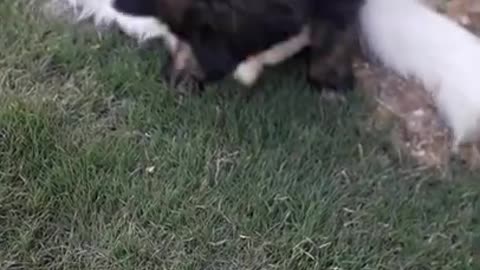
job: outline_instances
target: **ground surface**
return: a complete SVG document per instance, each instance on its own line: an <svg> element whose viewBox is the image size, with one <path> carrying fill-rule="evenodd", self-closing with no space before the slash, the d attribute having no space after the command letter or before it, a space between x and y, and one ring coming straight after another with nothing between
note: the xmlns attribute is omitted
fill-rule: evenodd
<svg viewBox="0 0 480 270"><path fill-rule="evenodd" d="M205 96L180 99L173 96L159 79L161 54L139 50L118 36L105 36L100 39L94 34L74 33L39 22L23 7L24 0L1 0L0 8L0 269L344 269L479 269L475 235L479 233L480 195L479 176L456 171L446 178L414 167L407 161L398 158L380 134L372 135L364 131L365 109L359 97L351 94L346 105L320 99L317 94L309 90L298 67L274 72L263 87L264 91L247 104L238 93L239 89L229 82L214 87Z"/></svg>

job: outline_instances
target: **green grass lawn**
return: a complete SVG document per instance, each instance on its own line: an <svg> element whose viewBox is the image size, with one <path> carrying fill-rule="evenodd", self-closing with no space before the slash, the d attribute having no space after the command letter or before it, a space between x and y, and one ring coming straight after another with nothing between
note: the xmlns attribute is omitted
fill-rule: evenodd
<svg viewBox="0 0 480 270"><path fill-rule="evenodd" d="M163 56L161 52L143 51L119 36L98 36L93 33L77 33L47 24L23 6L27 0L0 0L0 269L339 269L479 269L480 248L474 248L480 228L480 176L455 170L447 180L431 171L420 170L396 155L382 136L365 132L366 109L359 96L352 94L345 105L323 100L304 81L304 71L298 66L276 71L268 75L261 92L248 102L240 97L241 88L230 82L212 86L204 96L179 99L167 89L160 76Z"/></svg>

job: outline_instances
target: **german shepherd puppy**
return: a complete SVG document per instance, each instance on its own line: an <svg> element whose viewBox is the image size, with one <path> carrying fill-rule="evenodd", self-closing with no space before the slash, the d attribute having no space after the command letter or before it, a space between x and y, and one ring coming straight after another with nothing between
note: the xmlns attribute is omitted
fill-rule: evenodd
<svg viewBox="0 0 480 270"><path fill-rule="evenodd" d="M136 0L115 0L114 5L116 9L140 16L153 16L166 23L174 34L188 45L173 53L173 64L170 73L183 79L193 79L203 83L219 80L232 73L240 63L251 57L271 49L275 45L299 35L307 28L309 32L309 80L320 89L327 88L342 91L353 88L352 58L356 43L354 27L363 0Z"/></svg>

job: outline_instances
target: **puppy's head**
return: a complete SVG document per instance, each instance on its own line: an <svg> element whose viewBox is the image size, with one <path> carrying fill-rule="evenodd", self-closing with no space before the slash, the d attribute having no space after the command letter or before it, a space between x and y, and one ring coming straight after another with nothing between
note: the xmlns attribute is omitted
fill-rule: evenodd
<svg viewBox="0 0 480 270"><path fill-rule="evenodd" d="M225 33L220 25L225 22L223 9L211 1L201 0L157 0L163 3L158 7L160 16L182 40L188 44L192 52L192 56L201 68L203 75L203 80L208 82L219 80L230 74L242 59L232 49L230 42Z"/></svg>
<svg viewBox="0 0 480 270"><path fill-rule="evenodd" d="M211 81L220 79L230 73L237 64L223 39L214 32L210 24L211 20L207 17L214 14L205 11L205 4L209 2L204 0L116 0L112 3L116 9L130 15L148 17L154 17L167 24L173 33L178 36L181 41L173 48L169 48L171 55L171 62L170 73L177 74L188 74L197 80L204 81Z"/></svg>
<svg viewBox="0 0 480 270"><path fill-rule="evenodd" d="M269 48L276 43L283 41L300 32L303 25L301 8L292 7L288 1L278 0L270 0L266 1L250 0L239 1L233 0L155 0L157 4L157 16L169 25L172 31L176 34L191 47L193 55L202 69L206 81L218 80L233 72L236 67L245 59Z"/></svg>

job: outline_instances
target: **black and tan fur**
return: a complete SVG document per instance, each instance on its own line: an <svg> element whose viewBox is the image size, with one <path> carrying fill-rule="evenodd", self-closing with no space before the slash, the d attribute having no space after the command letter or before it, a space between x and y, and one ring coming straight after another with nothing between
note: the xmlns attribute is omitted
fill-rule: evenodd
<svg viewBox="0 0 480 270"><path fill-rule="evenodd" d="M197 0L116 0L116 8L140 15L155 16L167 24L174 33L190 47L178 52L184 55L188 52L194 58L180 68L174 64L172 73L195 77L199 80L207 82L221 79L234 71L237 65L249 57L269 49L272 46L298 34L307 24L311 30L309 53L309 80L319 88L350 89L353 83L351 60L355 43L355 34L353 30L358 10L363 0Z"/></svg>

